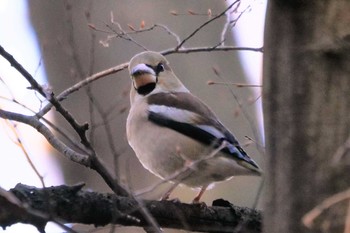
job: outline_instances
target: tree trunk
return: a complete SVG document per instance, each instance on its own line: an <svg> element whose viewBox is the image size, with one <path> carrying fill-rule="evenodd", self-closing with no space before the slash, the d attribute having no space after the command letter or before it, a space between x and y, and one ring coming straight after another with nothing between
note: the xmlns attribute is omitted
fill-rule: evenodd
<svg viewBox="0 0 350 233"><path fill-rule="evenodd" d="M345 219L349 214L349 197L340 199L345 199L320 211L320 215L305 215L313 208L334 195L350 188L350 152L346 142L350 136L350 4L348 0L333 1L324 1L314 0L304 1L270 0L267 14L265 35L264 72L264 109L266 133L267 172L266 203L264 215L264 232L285 232L344 232Z"/></svg>

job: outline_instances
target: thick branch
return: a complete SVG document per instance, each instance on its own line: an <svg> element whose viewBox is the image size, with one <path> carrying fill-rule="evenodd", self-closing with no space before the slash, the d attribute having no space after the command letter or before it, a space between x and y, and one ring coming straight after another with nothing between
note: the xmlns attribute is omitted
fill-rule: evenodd
<svg viewBox="0 0 350 233"><path fill-rule="evenodd" d="M71 187L67 186L60 186L41 189L20 184L9 192L13 194L22 202L26 203L27 209L43 214L41 216L51 216L46 218L42 217L40 223L42 225L44 220L48 221L60 219L61 223L74 223L93 224L96 226L102 226L111 223L127 226L134 226L147 227L148 224L144 216L139 210L139 202L129 197L122 197L111 194L104 194L82 190L80 185ZM169 201L149 201L143 200L144 205L162 228L172 228L183 229L192 231L221 232L261 232L261 213L256 210L234 206L224 201L215 201L220 205L224 202L224 206L218 206L208 207L204 205L195 205ZM34 222L20 211L16 211L20 214L13 213L4 200L1 193L0 202L0 206L4 206L0 209L0 226L5 227L15 223L23 222L33 224L37 224L37 216ZM7 219L10 215L12 219Z"/></svg>

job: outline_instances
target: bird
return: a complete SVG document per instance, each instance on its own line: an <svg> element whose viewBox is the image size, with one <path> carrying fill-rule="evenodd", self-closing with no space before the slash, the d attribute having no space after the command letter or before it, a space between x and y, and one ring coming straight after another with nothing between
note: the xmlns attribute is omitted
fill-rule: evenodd
<svg viewBox="0 0 350 233"><path fill-rule="evenodd" d="M172 70L167 59L161 53L150 51L144 51L131 58L128 68L131 80L130 101L130 108L126 123L126 133L128 142L142 165L149 171L162 179L173 183L170 189L162 196L162 200L168 199L172 191L180 184L200 190L192 202L199 203L204 192L215 183L227 180L234 176L249 175L261 175L262 171L258 164L247 155L235 137L220 121L212 110L202 101L188 90Z"/></svg>

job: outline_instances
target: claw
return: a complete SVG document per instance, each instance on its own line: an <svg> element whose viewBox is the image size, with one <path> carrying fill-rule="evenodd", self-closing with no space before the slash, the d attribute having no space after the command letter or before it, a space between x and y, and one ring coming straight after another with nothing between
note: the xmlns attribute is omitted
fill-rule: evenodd
<svg viewBox="0 0 350 233"><path fill-rule="evenodd" d="M177 182L173 184L169 189L169 190L166 191L161 198L161 200L168 200L170 196L170 195L179 184L179 182Z"/></svg>
<svg viewBox="0 0 350 233"><path fill-rule="evenodd" d="M206 190L208 186L209 185L204 185L206 186L202 186L201 190L199 192L195 198L194 198L192 202L193 204L197 204L201 202L199 202L200 200L200 199Z"/></svg>

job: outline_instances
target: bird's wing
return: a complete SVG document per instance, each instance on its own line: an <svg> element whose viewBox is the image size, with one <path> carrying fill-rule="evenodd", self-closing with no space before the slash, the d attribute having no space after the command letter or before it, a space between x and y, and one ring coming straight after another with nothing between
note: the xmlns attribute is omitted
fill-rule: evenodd
<svg viewBox="0 0 350 233"><path fill-rule="evenodd" d="M213 146L215 148L219 147L223 141L227 141L227 146L221 150L222 152L232 159L236 160L241 165L251 170L260 172L260 168L246 153L240 146L238 142L231 132L225 128L208 106L196 97L189 93L181 92L174 93L159 93L148 96L149 112L148 119L152 122L158 125L169 128L209 146Z"/></svg>

